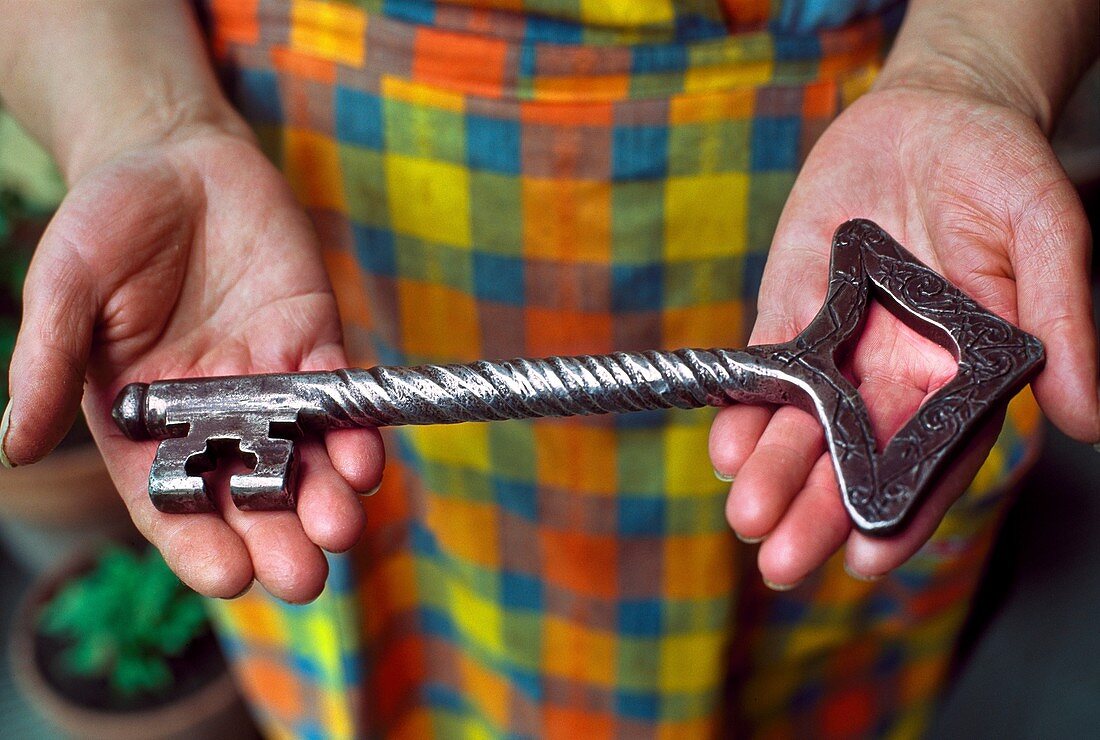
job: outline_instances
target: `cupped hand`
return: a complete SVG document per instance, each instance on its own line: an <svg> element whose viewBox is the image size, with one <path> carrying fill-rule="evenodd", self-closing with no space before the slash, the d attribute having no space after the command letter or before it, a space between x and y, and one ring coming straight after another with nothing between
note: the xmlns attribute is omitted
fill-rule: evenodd
<svg viewBox="0 0 1100 740"><path fill-rule="evenodd" d="M761 285L753 345L789 341L814 317L826 294L831 233L843 221L860 216L875 221L910 251L988 309L1041 338L1047 350L1047 365L1032 387L1046 415L1067 434L1090 443L1100 439L1096 344L1088 284L1090 233L1079 200L1036 123L1014 110L973 98L920 89L897 88L869 93L844 112L818 141L799 176L778 225ZM764 580L777 589L795 585L844 545L848 571L866 579L883 575L907 560L930 537L949 506L964 492L994 443L1003 417L991 420L942 477L904 532L886 539L854 532L845 512L817 419L788 406L775 411L742 406L721 411L711 431L710 452L717 473L733 479L727 505L727 520L742 540L762 540L757 561ZM881 446L931 394L954 376L957 365L948 352L897 321L882 306L874 305L847 367L867 406Z"/></svg>
<svg viewBox="0 0 1100 740"><path fill-rule="evenodd" d="M303 443L297 512L245 512L235 509L224 489L215 496L220 513L183 515L159 513L150 502L146 485L156 443L135 443L123 437L110 418L110 407L119 389L128 382L177 377L323 369L346 366L336 305L321 262L316 236L284 180L246 137L205 130L121 153L77 180L41 240L25 284L24 319L12 360L10 425L2 447L12 464L30 464L50 452L71 425L83 397L86 418L138 529L163 553L170 566L194 589L209 596L231 597L247 589L254 578L276 596L292 602L306 602L321 593L328 571L322 550L341 551L351 547L364 529L364 514L356 494L374 488L380 477L384 453L377 431L348 431L329 434L324 442Z"/></svg>

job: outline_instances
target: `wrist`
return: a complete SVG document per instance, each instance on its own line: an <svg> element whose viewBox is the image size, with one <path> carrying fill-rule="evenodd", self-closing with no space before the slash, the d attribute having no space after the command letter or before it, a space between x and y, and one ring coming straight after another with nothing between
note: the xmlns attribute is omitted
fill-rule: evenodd
<svg viewBox="0 0 1100 740"><path fill-rule="evenodd" d="M178 142L198 136L213 135L227 135L254 141L250 128L220 95L178 99L149 95L142 99L131 99L127 105L110 109L110 119L96 120L87 118L59 130L54 151L64 177L70 185L98 166L129 151Z"/></svg>
<svg viewBox="0 0 1100 740"><path fill-rule="evenodd" d="M1049 134L1053 126L1054 106L1051 98L1032 75L1013 56L1011 50L997 47L971 34L964 28L955 27L923 36L920 43L905 44L901 40L890 56L874 86L874 90L916 89L979 100L1015 111L1035 122L1043 132Z"/></svg>

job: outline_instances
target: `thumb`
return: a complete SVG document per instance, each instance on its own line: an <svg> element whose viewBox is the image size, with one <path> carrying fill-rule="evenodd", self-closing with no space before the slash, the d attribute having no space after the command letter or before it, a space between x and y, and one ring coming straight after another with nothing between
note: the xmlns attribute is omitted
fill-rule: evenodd
<svg viewBox="0 0 1100 740"><path fill-rule="evenodd" d="M23 319L10 364L9 387L11 399L4 414L0 434L0 462L9 467L36 462L52 451L69 430L77 414L83 393L83 384L98 308L90 274L85 264L51 227L43 237L30 267L24 288Z"/></svg>

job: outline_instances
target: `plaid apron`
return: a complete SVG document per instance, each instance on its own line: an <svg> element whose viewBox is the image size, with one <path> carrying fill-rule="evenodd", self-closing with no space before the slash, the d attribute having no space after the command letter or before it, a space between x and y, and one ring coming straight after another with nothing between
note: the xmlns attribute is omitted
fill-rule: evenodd
<svg viewBox="0 0 1100 740"><path fill-rule="evenodd" d="M314 220L336 290L353 363L403 364L695 346L740 346L747 338L768 243L799 164L822 129L873 80L889 29L876 17L808 37L770 31L768 0L697 3L565 0L492 0L480 8L375 0L355 4L215 0L209 9L210 41L231 93ZM768 592L755 571L755 550L734 540L722 515L727 486L713 477L705 444L712 415L708 410L388 430L389 462L381 491L367 502L368 534L353 553L331 557L332 575L324 595L308 606L282 605L258 590L212 607L239 678L265 730L275 737L696 737L733 732L769 737L919 734L934 702L1010 485L1038 446L1035 401L1024 395L1012 404L1006 429L974 485L927 546L895 574L872 584L848 578L838 557L790 593Z"/></svg>

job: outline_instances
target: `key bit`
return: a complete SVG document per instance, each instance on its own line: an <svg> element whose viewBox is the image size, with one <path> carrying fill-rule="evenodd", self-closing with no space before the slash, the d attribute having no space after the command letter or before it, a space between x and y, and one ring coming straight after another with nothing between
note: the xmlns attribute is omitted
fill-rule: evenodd
<svg viewBox="0 0 1100 740"><path fill-rule="evenodd" d="M233 476L230 487L233 502L242 509L289 509L295 506L296 438L328 429L566 416L749 403L792 404L814 415L822 423L844 504L855 526L865 533L883 535L899 531L957 450L995 407L1005 404L1044 364L1042 343L983 308L913 257L879 227L866 219L843 223L833 237L828 296L814 320L791 342L734 349L691 349L410 367L391 367L134 383L121 390L113 411L117 425L130 439L160 439L148 482L152 501L161 512L193 512L213 510L202 476L220 455L236 454L254 467L250 473ZM904 323L948 348L960 364L957 375L929 399L880 451L866 409L857 391L836 365L859 334L872 292Z"/></svg>

